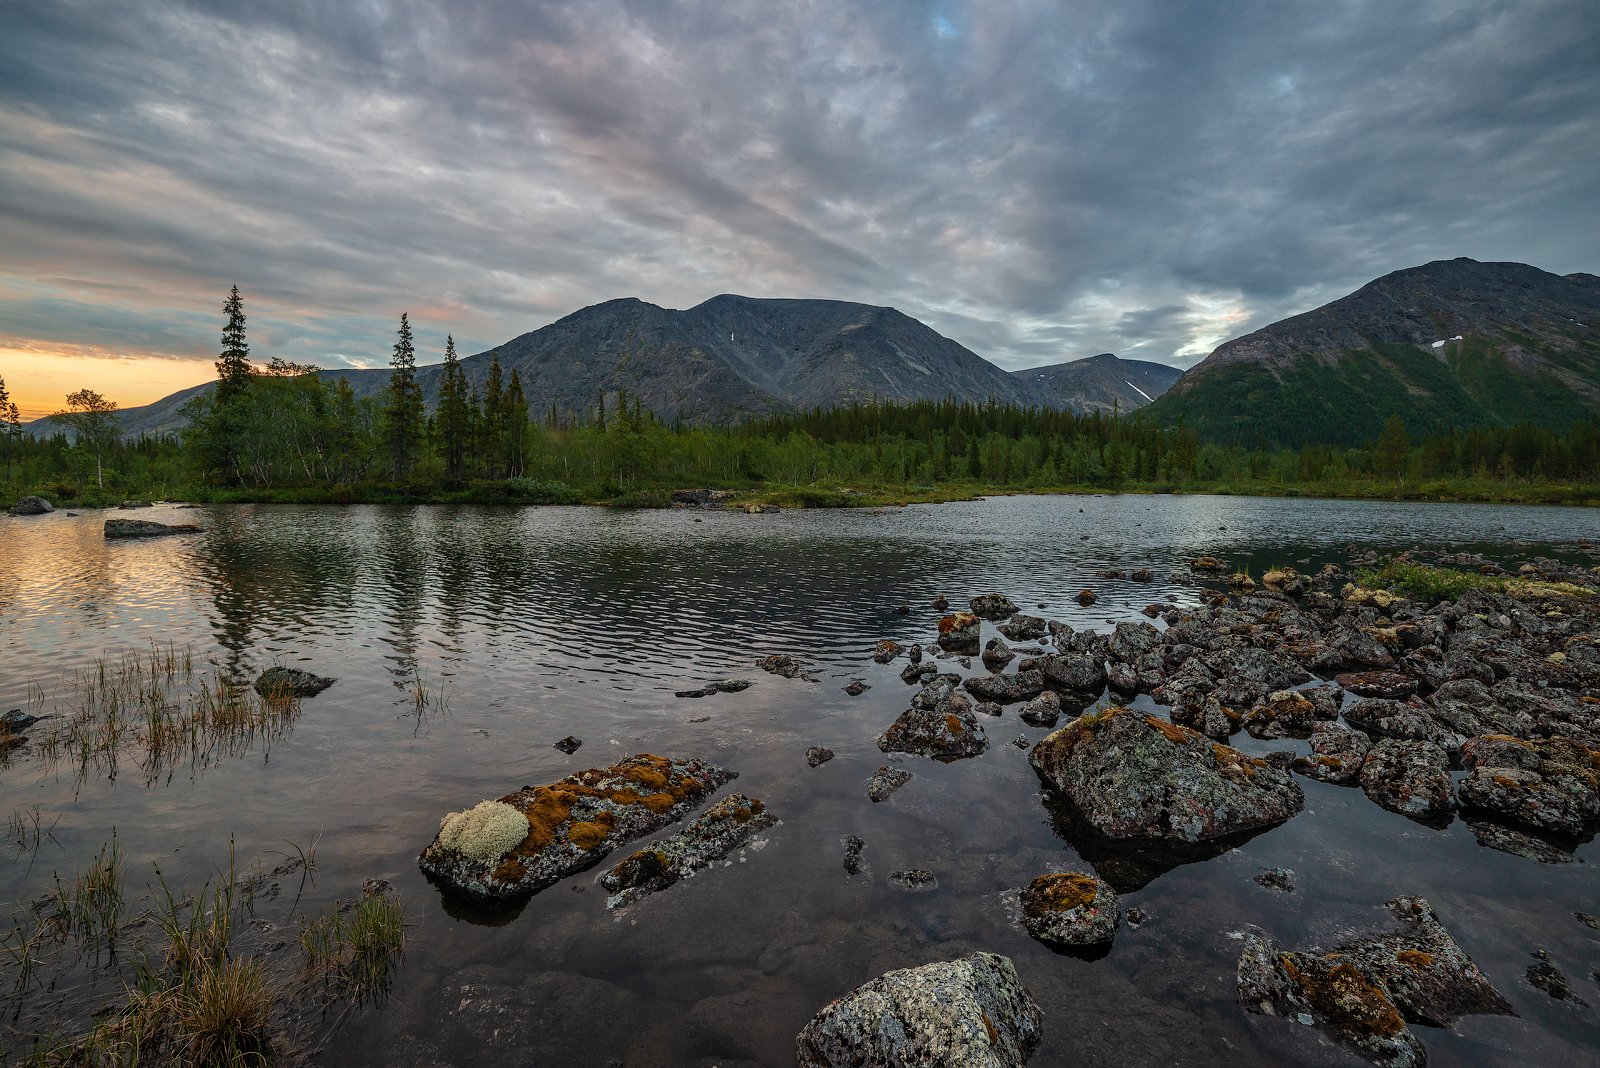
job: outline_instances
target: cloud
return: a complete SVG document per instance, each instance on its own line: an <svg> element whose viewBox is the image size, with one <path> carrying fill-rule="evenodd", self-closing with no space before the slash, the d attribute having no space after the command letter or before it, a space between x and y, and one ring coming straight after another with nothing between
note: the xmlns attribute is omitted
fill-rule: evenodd
<svg viewBox="0 0 1600 1068"><path fill-rule="evenodd" d="M425 355L451 330L468 353L623 294L684 308L718 293L830 297L897 306L1008 368L1108 352L1188 366L1222 340L1343 294L1382 273L1438 258L1515 259L1562 272L1600 268L1587 219L1600 199L1600 21L1584 1L1199 5L1148 0L1099 7L1038 2L730 4L705 0L509 5L482 0L431 3L195 2L10 5L0 16L0 338L193 358L202 370L212 354L227 286L242 286L257 352L328 365L384 361L399 311L411 309Z"/></svg>

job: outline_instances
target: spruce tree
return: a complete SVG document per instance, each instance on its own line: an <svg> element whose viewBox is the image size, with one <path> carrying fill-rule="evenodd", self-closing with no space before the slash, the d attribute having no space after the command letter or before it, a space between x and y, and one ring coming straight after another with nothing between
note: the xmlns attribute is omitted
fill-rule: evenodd
<svg viewBox="0 0 1600 1068"><path fill-rule="evenodd" d="M15 443L20 439L22 433L19 408L11 399L3 378L0 378L0 442L4 447L6 467L6 481L10 483L12 472L12 455Z"/></svg>
<svg viewBox="0 0 1600 1068"><path fill-rule="evenodd" d="M222 351L216 366L219 380L216 391L217 403L225 405L240 397L249 387L251 369L245 327L246 319L238 286L234 285L224 307L228 320L221 337Z"/></svg>
<svg viewBox="0 0 1600 1068"><path fill-rule="evenodd" d="M497 354L492 356L487 375L483 399L483 436L482 454L490 478L501 477L504 471L504 460L505 428L503 403L502 370Z"/></svg>
<svg viewBox="0 0 1600 1068"><path fill-rule="evenodd" d="M528 410L518 371L513 368L508 386L502 398L501 408L505 445L505 466L507 477L520 477L525 469L528 441Z"/></svg>
<svg viewBox="0 0 1600 1068"><path fill-rule="evenodd" d="M436 417L441 458L445 465L446 477L451 484L459 484L463 478L468 437L470 433L470 420L467 404L467 386L464 373L461 369L452 336L447 336L447 340Z"/></svg>
<svg viewBox="0 0 1600 1068"><path fill-rule="evenodd" d="M421 390L416 380L414 347L407 314L403 312L391 362L392 370L385 411L386 429L394 481L404 481L410 476L414 468L423 426L423 400Z"/></svg>

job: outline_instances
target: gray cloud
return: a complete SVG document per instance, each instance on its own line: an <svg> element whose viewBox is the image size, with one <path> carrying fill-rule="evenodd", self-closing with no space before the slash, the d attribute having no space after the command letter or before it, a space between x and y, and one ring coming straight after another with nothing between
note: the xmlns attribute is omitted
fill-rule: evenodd
<svg viewBox="0 0 1600 1068"><path fill-rule="evenodd" d="M452 3L189 2L12 4L0 13L0 335L212 358L221 296L236 281L246 294L257 352L328 364L382 361L399 311L410 309L428 353L452 330L470 352L621 294L684 308L719 292L840 298L898 306L1008 368L1105 352L1188 365L1227 338L1335 297L1384 272L1439 258L1516 259L1561 272L1597 269L1594 217L1600 187L1600 19L1585 0L1389 4L1127 2L1098 11L1051 2L731 4L702 0L515 5L465 0Z"/></svg>

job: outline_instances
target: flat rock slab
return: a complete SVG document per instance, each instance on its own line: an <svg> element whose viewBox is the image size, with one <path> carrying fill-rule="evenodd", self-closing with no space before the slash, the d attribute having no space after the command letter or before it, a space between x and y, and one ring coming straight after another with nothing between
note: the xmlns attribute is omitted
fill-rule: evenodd
<svg viewBox="0 0 1600 1068"><path fill-rule="evenodd" d="M441 844L438 836L418 855L421 870L453 888L479 897L506 898L530 894L596 864L618 846L671 824L705 801L716 789L736 777L736 773L696 759L679 760L641 753L606 768L583 771L547 785L526 787L498 799L525 815L530 826L525 840L494 861L482 862Z"/></svg>
<svg viewBox="0 0 1600 1068"><path fill-rule="evenodd" d="M1385 905L1400 927L1393 933L1345 942L1330 952L1285 952L1270 939L1251 936L1237 966L1239 1000L1248 1011L1306 1021L1329 1031L1336 1039L1378 1064L1398 1068L1425 1065L1426 1053L1406 1024L1451 1027L1465 1014L1516 1015L1512 1008L1443 927L1428 902L1421 897L1399 897Z"/></svg>
<svg viewBox="0 0 1600 1068"><path fill-rule="evenodd" d="M264 697L275 697L290 696L300 698L315 696L335 683L335 678L319 676L305 670L276 666L262 672L255 681L253 687L257 693Z"/></svg>
<svg viewBox="0 0 1600 1068"><path fill-rule="evenodd" d="M719 801L678 833L631 855L601 877L601 885L612 895L607 900L607 908L618 908L669 886L683 878L711 865L747 842L759 831L772 826L777 822L761 800L735 793Z"/></svg>
<svg viewBox="0 0 1600 1068"><path fill-rule="evenodd" d="M47 500L38 496L28 496L20 499L8 509L9 513L18 516L28 516L46 514L55 511L54 506Z"/></svg>
<svg viewBox="0 0 1600 1068"><path fill-rule="evenodd" d="M989 953L978 953L966 958L889 972L861 986L821 1010L797 1037L797 1064L803 1068L1012 1068L1025 1064L1039 1045L1043 1013L1020 981L1010 959Z"/></svg>
<svg viewBox="0 0 1600 1068"><path fill-rule="evenodd" d="M104 529L104 536L108 539L138 538L197 533L203 529L194 524L167 524L146 520L114 518L105 520Z"/></svg>
<svg viewBox="0 0 1600 1068"><path fill-rule="evenodd" d="M1270 826L1296 815L1304 803L1303 793L1289 773L1191 730L1142 712L1122 708L1082 715L1036 744L1029 760L1041 777L1054 786L1096 831L1113 839L1167 840L1194 843Z"/></svg>

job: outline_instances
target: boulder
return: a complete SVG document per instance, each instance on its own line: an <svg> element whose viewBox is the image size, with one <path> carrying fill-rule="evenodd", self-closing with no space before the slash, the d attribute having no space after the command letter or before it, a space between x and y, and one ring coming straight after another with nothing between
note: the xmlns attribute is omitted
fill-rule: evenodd
<svg viewBox="0 0 1600 1068"><path fill-rule="evenodd" d="M201 532L201 527L191 524L167 524L146 520L113 518L105 520L104 529L104 536L108 539L140 538L195 533Z"/></svg>
<svg viewBox="0 0 1600 1068"><path fill-rule="evenodd" d="M1243 717L1243 726L1252 737L1269 740L1287 737L1306 737L1320 719L1317 707L1307 695L1295 690L1275 691L1263 701L1250 709Z"/></svg>
<svg viewBox="0 0 1600 1068"><path fill-rule="evenodd" d="M996 622L1005 620L1018 613L1019 609L1007 596L997 593L978 595L970 599L971 614Z"/></svg>
<svg viewBox="0 0 1600 1068"><path fill-rule="evenodd" d="M833 759L835 754L830 748L818 746L814 746L807 749L806 754L806 760L809 766L814 768Z"/></svg>
<svg viewBox="0 0 1600 1068"><path fill-rule="evenodd" d="M1030 726L1039 727L1055 727L1062 711L1062 703L1060 697L1052 691L1045 691L1026 703L1019 711L1019 717Z"/></svg>
<svg viewBox="0 0 1600 1068"><path fill-rule="evenodd" d="M1194 843L1279 824L1299 812L1305 798L1289 773L1158 717L1123 708L1083 715L1040 741L1030 753L1030 763L1098 833L1114 839L1171 840Z"/></svg>
<svg viewBox="0 0 1600 1068"><path fill-rule="evenodd" d="M502 898L525 896L598 863L617 846L675 822L737 774L696 759L683 761L642 753L602 769L590 769L546 785L526 787L500 798L498 803L520 812L527 825L524 838L488 860L481 851L463 849L447 831L453 828L454 813L441 822L441 834L418 855L421 870L451 888L479 897Z"/></svg>
<svg viewBox="0 0 1600 1068"><path fill-rule="evenodd" d="M31 516L49 513L55 511L54 506L42 496L30 495L20 499L9 508L9 514L17 516Z"/></svg>
<svg viewBox="0 0 1600 1068"><path fill-rule="evenodd" d="M891 639L881 639L876 643L873 655L873 659L880 664L888 664L900 655L903 651L902 647Z"/></svg>
<svg viewBox="0 0 1600 1068"><path fill-rule="evenodd" d="M1371 800L1389 810L1414 818L1426 820L1449 816L1454 807L1448 757L1444 749L1431 742L1385 738L1372 748L1361 768L1359 778L1362 789Z"/></svg>
<svg viewBox="0 0 1600 1068"><path fill-rule="evenodd" d="M1565 738L1527 741L1506 736L1487 736L1470 739L1462 745L1462 760L1469 773L1458 787L1460 804L1534 831L1580 836L1600 817L1600 752Z"/></svg>
<svg viewBox="0 0 1600 1068"><path fill-rule="evenodd" d="M869 779L867 783L868 796L875 803L880 803L888 799L888 797L911 780L913 774L900 768L886 765L878 768Z"/></svg>
<svg viewBox="0 0 1600 1068"><path fill-rule="evenodd" d="M957 612L942 617L938 625L939 635L938 642L941 648L947 651L971 653L977 651L981 635L981 621L976 614L965 612Z"/></svg>
<svg viewBox="0 0 1600 1068"><path fill-rule="evenodd" d="M1048 633L1046 621L1042 617L1018 613L1012 616L998 627L1005 637L1014 641L1024 641L1044 638Z"/></svg>
<svg viewBox="0 0 1600 1068"><path fill-rule="evenodd" d="M977 721L964 697L958 694L935 708L909 708L877 740L878 747L885 752L901 752L925 756L947 762L979 755L987 750L989 743L981 725Z"/></svg>
<svg viewBox="0 0 1600 1068"><path fill-rule="evenodd" d="M666 887L713 864L750 840L753 835L777 822L761 801L736 792L719 801L679 832L629 856L600 878L600 883L611 895L607 900L607 908L618 908Z"/></svg>
<svg viewBox="0 0 1600 1068"><path fill-rule="evenodd" d="M1097 694L1106 686L1107 676L1103 666L1099 661L1085 654L1073 652L1047 654L1037 659L1038 670L1042 671L1046 681L1054 686L1078 692Z"/></svg>
<svg viewBox="0 0 1600 1068"><path fill-rule="evenodd" d="M763 670L781 677L792 679L802 674L802 664L792 656L787 654L772 654L757 660L757 665Z"/></svg>
<svg viewBox="0 0 1600 1068"><path fill-rule="evenodd" d="M856 697L871 689L871 686L862 680L857 679L842 688L849 696Z"/></svg>
<svg viewBox="0 0 1600 1068"><path fill-rule="evenodd" d="M1036 939L1055 948L1079 948L1104 944L1113 939L1120 920L1120 909L1115 889L1094 874L1080 872L1061 872L1038 876L1019 893L1024 928Z"/></svg>
<svg viewBox="0 0 1600 1068"><path fill-rule="evenodd" d="M823 1008L801 1032L796 1041L797 1065L804 1068L1017 1068L1027 1063L1041 1040L1042 1013L1020 981L1009 958L981 952L970 957L885 973Z"/></svg>
<svg viewBox="0 0 1600 1068"><path fill-rule="evenodd" d="M1033 669L1011 674L968 677L963 684L965 689L980 700L993 701L1003 704L1026 700L1041 693L1044 688L1044 675L1039 669Z"/></svg>
<svg viewBox="0 0 1600 1068"><path fill-rule="evenodd" d="M1016 655L1008 645L1000 638L991 638L984 646L981 659L985 666L995 670L1003 669Z"/></svg>
<svg viewBox="0 0 1600 1068"><path fill-rule="evenodd" d="M1319 781L1338 784L1350 782L1358 776L1371 748L1371 742L1366 734L1336 722L1324 722L1317 725L1310 737L1312 753L1308 756L1297 756L1291 765L1294 770Z"/></svg>
<svg viewBox="0 0 1600 1068"><path fill-rule="evenodd" d="M291 697L302 698L313 697L333 685L336 680L330 677L323 677L303 670L279 666L274 666L263 671L254 682L254 690L263 697Z"/></svg>

